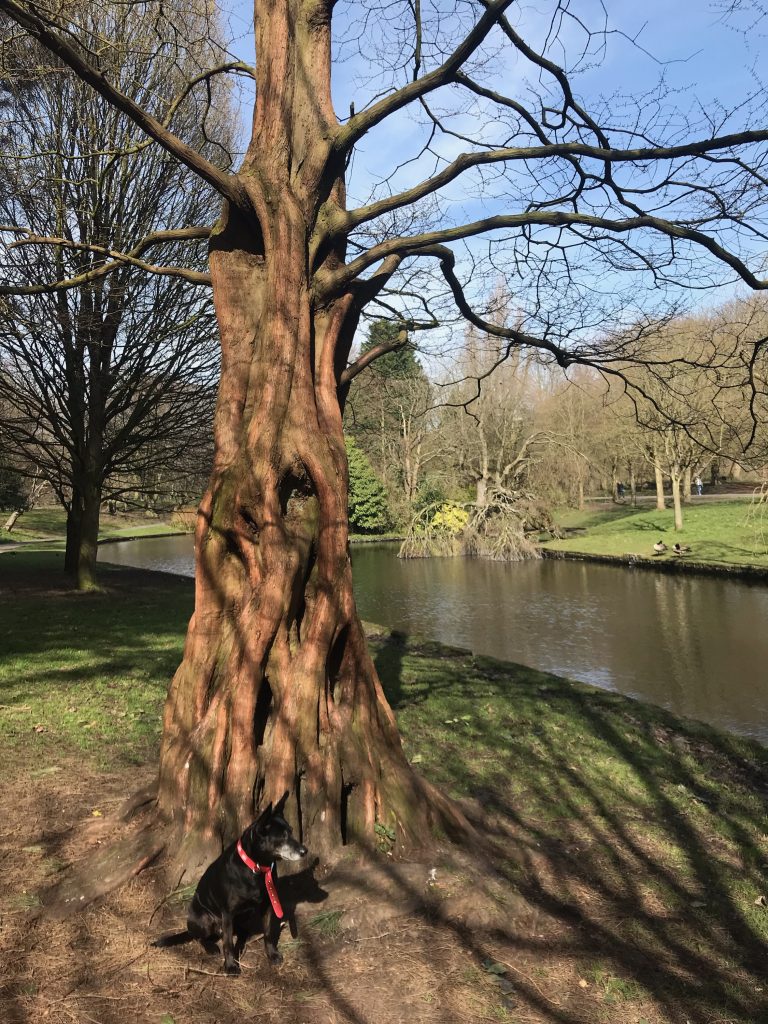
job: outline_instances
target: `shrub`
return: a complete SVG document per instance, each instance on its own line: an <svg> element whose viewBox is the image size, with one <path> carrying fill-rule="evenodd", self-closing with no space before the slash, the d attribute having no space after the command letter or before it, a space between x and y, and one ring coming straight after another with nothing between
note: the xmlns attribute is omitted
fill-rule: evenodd
<svg viewBox="0 0 768 1024"><path fill-rule="evenodd" d="M374 472L367 458L357 445L354 438L346 437L345 441L349 466L350 481L348 510L350 527L353 532L368 534L385 533L391 526L391 517L384 488Z"/></svg>
<svg viewBox="0 0 768 1024"><path fill-rule="evenodd" d="M437 510L432 518L431 523L433 528L445 531L454 534L462 532L465 528L469 520L469 512L463 507L454 503L446 502Z"/></svg>

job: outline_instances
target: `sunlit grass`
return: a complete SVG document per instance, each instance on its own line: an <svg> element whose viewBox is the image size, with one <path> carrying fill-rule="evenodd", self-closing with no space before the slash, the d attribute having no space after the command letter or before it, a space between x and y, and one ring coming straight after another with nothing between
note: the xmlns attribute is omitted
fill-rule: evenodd
<svg viewBox="0 0 768 1024"><path fill-rule="evenodd" d="M564 526L585 531L562 539L547 542L544 546L557 550L603 555L653 557L653 544L661 538L669 549L677 541L692 548L685 556L685 560L705 563L768 566L768 507L745 500L696 504L696 499L684 507L684 529L675 532L673 510L634 509L626 505L596 511L576 512L570 511L559 514L558 521ZM670 560L679 556L667 553L658 560Z"/></svg>
<svg viewBox="0 0 768 1024"><path fill-rule="evenodd" d="M61 507L53 508L36 508L24 513L18 520L14 529L10 532L0 528L0 543L26 543L32 541L48 542L53 541L63 542L66 536L66 513ZM103 512L100 518L99 540L124 537L135 537L179 533L178 529L156 517L149 517L138 514L134 515L121 514L115 518ZM4 524L10 514L10 511L0 511L0 524Z"/></svg>
<svg viewBox="0 0 768 1024"><path fill-rule="evenodd" d="M119 581L127 578L117 570L102 567L101 576L107 592L83 594L65 590L60 554L23 551L0 554L0 667L0 740L5 744L33 745L37 750L89 753L101 764L143 761L153 754L158 742L161 707L169 681L181 657L184 631L192 605L191 582L159 574L144 574L144 585L126 591ZM28 591L17 587L19 580L32 574L45 589Z"/></svg>
<svg viewBox="0 0 768 1024"><path fill-rule="evenodd" d="M659 708L526 668L397 637L373 641L384 686L397 711L407 755L429 777L459 797L473 797L513 814L527 832L549 842L569 835L577 846L583 841L601 863L600 874L615 890L631 889L651 858L657 870L648 879L664 904L682 911L694 900L710 908L720 901L737 902L745 918L768 941L768 915L754 904L763 883L757 864L766 864L768 838L762 797L753 782L768 778L768 752L755 743L695 723L683 722ZM722 857L702 867L714 843ZM706 892L700 891L702 874L713 884ZM729 858L738 870L723 867Z"/></svg>

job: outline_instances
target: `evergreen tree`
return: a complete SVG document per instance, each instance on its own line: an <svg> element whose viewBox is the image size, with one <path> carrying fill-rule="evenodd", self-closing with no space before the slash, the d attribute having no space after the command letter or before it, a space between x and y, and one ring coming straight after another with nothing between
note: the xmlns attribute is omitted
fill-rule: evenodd
<svg viewBox="0 0 768 1024"><path fill-rule="evenodd" d="M345 442L349 466L349 517L350 527L353 532L369 534L383 533L391 526L391 519L384 488L374 472L368 459L352 437L346 437Z"/></svg>
<svg viewBox="0 0 768 1024"><path fill-rule="evenodd" d="M390 379L423 378L424 374L421 365L417 359L412 344L406 342L401 346L377 358L365 372L375 377ZM367 337L361 345L361 356L381 345L395 343L401 330L399 324L386 320L377 320L372 323Z"/></svg>

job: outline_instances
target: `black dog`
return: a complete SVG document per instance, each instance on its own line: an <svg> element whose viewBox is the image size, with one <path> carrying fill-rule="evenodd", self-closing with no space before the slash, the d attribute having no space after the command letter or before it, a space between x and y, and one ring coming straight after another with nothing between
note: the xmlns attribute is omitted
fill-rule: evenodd
<svg viewBox="0 0 768 1024"><path fill-rule="evenodd" d="M239 840L226 848L219 857L208 866L199 882L188 912L186 931L161 937L151 944L157 947L167 947L197 939L210 951L216 940L222 938L225 968L228 974L239 974L238 955L246 936L263 929L267 956L271 964L279 964L283 959L277 948L281 922L285 915L277 893L277 860L297 861L307 855L307 849L293 838L291 829L282 814L288 793L273 807L271 802L255 822L247 828ZM252 926L256 916L261 918L262 928ZM238 951L234 942L235 932L238 936Z"/></svg>

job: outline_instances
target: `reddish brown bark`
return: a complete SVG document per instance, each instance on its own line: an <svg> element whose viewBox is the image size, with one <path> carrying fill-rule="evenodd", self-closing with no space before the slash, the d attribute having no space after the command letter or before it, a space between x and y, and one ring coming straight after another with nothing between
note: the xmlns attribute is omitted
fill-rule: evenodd
<svg viewBox="0 0 768 1024"><path fill-rule="evenodd" d="M257 4L257 48L260 55L253 142L240 175L252 209L227 204L211 239L211 274L222 347L222 376L215 423L216 457L210 486L201 504L196 533L197 566L195 607L181 664L171 685L165 712L159 795L160 809L178 825L183 835L181 861L195 866L253 817L255 806L290 790L289 812L313 851L327 853L350 838L374 841L377 821L393 830L402 849L428 840L434 806L403 755L394 716L383 694L355 608L348 545L347 470L338 387L360 310L354 293L322 296L316 280L343 260L343 251L315 252L322 211L343 206L343 184L330 145L337 126L331 107L329 26L322 5Z"/></svg>

